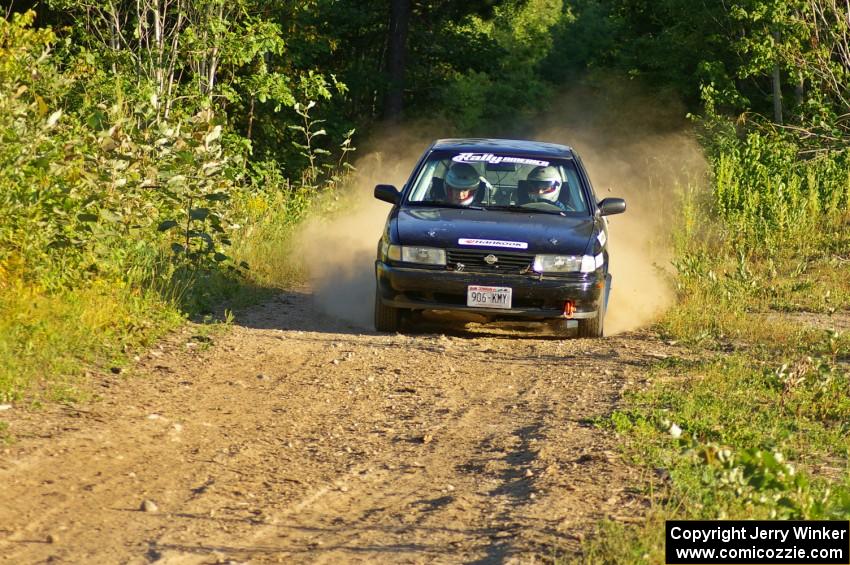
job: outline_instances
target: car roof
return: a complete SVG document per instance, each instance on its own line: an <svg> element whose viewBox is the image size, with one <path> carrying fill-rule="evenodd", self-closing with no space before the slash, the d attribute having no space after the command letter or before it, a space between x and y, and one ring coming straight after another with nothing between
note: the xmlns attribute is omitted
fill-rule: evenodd
<svg viewBox="0 0 850 565"><path fill-rule="evenodd" d="M461 152L510 152L533 156L543 156L551 158L573 158L573 151L571 147L564 145L532 140L501 139L489 138L457 138L455 139L440 139L434 142L432 149L437 150L451 150Z"/></svg>

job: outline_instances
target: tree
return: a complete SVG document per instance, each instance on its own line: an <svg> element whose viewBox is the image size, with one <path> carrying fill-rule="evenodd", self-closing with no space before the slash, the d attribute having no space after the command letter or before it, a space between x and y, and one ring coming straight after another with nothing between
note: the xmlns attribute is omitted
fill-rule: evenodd
<svg viewBox="0 0 850 565"><path fill-rule="evenodd" d="M391 0L391 6L389 24L389 34L387 57L387 66L389 83L384 104L384 118L391 122L397 121L402 114L406 55L406 46L411 9L411 0Z"/></svg>

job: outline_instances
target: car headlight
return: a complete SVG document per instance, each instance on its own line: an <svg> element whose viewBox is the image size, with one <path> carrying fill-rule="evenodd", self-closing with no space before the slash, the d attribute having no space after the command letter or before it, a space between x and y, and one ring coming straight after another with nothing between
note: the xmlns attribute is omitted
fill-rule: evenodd
<svg viewBox="0 0 850 565"><path fill-rule="evenodd" d="M390 260L421 264L442 266L446 266L446 255L445 250L437 248L389 245L387 252L387 256Z"/></svg>
<svg viewBox="0 0 850 565"><path fill-rule="evenodd" d="M594 272L601 265L601 261L595 257L590 255L577 256L561 255L536 255L532 268L535 272L542 273L573 273L577 272L586 273Z"/></svg>

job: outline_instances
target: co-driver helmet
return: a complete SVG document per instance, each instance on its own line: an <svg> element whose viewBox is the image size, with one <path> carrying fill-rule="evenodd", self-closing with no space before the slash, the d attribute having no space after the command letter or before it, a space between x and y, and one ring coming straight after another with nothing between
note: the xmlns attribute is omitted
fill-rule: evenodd
<svg viewBox="0 0 850 565"><path fill-rule="evenodd" d="M562 178L556 167L550 166L538 166L531 171L527 177L528 183L528 193L530 201L546 201L554 203L558 200L562 184Z"/></svg>

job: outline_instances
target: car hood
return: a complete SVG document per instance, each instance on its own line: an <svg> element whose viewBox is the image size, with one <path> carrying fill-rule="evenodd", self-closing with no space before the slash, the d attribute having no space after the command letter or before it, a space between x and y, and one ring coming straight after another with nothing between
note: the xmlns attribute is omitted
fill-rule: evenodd
<svg viewBox="0 0 850 565"><path fill-rule="evenodd" d="M421 208L404 208L398 211L397 226L400 244L450 248L462 247L534 253L553 253L579 255L584 253L594 232L594 221L592 217L573 217L542 213L525 213L488 210L425 207ZM459 239L476 240L463 245L459 244Z"/></svg>

